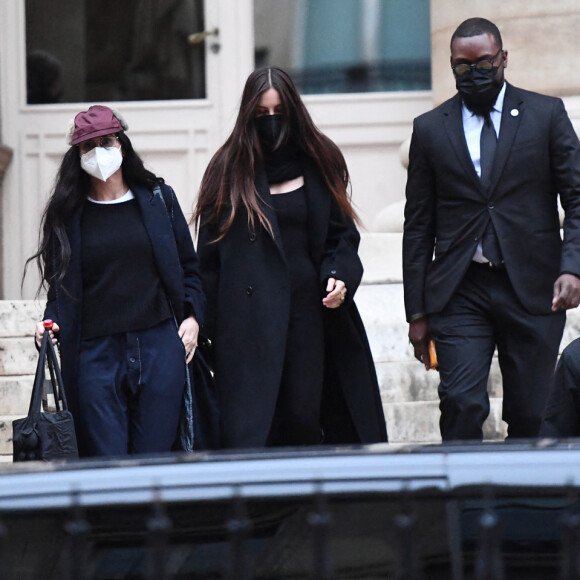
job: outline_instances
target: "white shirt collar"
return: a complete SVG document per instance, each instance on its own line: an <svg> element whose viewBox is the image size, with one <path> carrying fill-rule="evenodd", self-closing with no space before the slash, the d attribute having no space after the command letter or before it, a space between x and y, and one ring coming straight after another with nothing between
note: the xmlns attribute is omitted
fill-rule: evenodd
<svg viewBox="0 0 580 580"><path fill-rule="evenodd" d="M86 198L91 202L96 204L105 205L109 205L121 203L134 199L134 195L130 189L124 195L118 198L112 200L100 201L94 199L89 196Z"/></svg>

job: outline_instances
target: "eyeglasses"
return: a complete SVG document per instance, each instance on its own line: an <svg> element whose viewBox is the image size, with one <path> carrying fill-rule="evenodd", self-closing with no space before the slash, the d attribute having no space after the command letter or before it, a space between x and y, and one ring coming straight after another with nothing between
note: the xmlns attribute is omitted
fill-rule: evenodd
<svg viewBox="0 0 580 580"><path fill-rule="evenodd" d="M88 153L96 147L111 148L116 146L118 139L117 135L113 134L109 134L104 136L92 139L79 143L79 148L81 155Z"/></svg>
<svg viewBox="0 0 580 580"><path fill-rule="evenodd" d="M490 59L484 59L472 64L462 63L451 67L453 71L456 76L463 76L469 72L473 72L473 70L488 71L494 68L494 63L499 55L504 53L502 48Z"/></svg>

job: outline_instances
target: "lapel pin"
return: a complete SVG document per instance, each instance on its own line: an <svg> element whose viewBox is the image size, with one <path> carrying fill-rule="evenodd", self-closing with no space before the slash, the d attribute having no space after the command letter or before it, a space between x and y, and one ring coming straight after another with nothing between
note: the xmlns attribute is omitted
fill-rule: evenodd
<svg viewBox="0 0 580 580"><path fill-rule="evenodd" d="M519 110L514 108L514 109L511 110L510 113L512 117L517 117L519 114Z"/></svg>

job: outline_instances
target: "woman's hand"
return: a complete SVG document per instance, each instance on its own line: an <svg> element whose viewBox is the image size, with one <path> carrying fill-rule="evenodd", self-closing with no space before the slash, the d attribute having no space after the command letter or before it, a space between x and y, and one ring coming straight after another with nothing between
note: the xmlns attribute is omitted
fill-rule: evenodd
<svg viewBox="0 0 580 580"><path fill-rule="evenodd" d="M192 315L182 322L178 330L179 336L183 342L186 353L186 363L189 363L193 358L197 345L199 330L199 326L194 316Z"/></svg>
<svg viewBox="0 0 580 580"><path fill-rule="evenodd" d="M332 309L340 307L344 301L347 291L344 281L329 278L326 289L327 295L322 301L324 306Z"/></svg>
<svg viewBox="0 0 580 580"><path fill-rule="evenodd" d="M35 335L35 339L36 343L40 348L42 341L43 335L45 330L44 327L44 321L41 321L36 324ZM52 343L55 344L59 341L54 335L54 333L58 333L60 329L58 323L53 323L52 329L49 331L52 339Z"/></svg>

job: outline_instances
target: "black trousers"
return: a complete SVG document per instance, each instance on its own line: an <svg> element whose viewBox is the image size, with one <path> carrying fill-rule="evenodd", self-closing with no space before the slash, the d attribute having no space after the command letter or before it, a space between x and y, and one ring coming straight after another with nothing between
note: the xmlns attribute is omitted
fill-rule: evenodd
<svg viewBox="0 0 580 580"><path fill-rule="evenodd" d="M275 412L267 444L269 446L283 446L314 445L322 443L321 419L320 415L324 376L324 334L321 310L322 307L315 303L316 309L312 312L299 312L290 316L285 359Z"/></svg>
<svg viewBox="0 0 580 580"><path fill-rule="evenodd" d="M441 415L440 428L443 440L481 440L483 436L482 426L489 413L489 399L487 388L490 366L496 346L503 383L503 419L508 425L508 438L529 438L538 436L543 411L552 377L565 322L565 312L534 315L524 309L514 291L505 269L491 269L487 266L472 263L459 287L443 311L430 317L430 330L435 340L439 364L440 380L439 391Z"/></svg>

